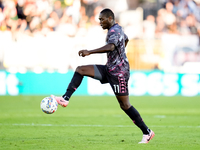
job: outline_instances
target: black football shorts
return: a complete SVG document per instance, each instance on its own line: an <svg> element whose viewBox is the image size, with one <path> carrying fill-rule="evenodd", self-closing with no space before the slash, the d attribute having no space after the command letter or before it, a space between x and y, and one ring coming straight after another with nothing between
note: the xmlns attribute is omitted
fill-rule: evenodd
<svg viewBox="0 0 200 150"><path fill-rule="evenodd" d="M109 83L111 85L112 89L115 94L115 95L120 96L127 96L129 94L128 89L128 79L130 78L126 78L122 75L123 76L115 76L110 74L107 70L105 65L94 65L94 70L95 74L94 75L94 79L95 79L99 80L102 84Z"/></svg>

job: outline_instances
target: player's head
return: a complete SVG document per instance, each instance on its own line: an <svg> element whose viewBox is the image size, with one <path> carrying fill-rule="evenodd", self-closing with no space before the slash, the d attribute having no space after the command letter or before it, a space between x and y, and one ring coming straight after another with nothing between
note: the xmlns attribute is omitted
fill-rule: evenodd
<svg viewBox="0 0 200 150"><path fill-rule="evenodd" d="M108 29L113 26L115 22L115 18L114 14L111 9L105 8L107 9L104 9L101 11L99 16L100 24L101 25L103 29Z"/></svg>

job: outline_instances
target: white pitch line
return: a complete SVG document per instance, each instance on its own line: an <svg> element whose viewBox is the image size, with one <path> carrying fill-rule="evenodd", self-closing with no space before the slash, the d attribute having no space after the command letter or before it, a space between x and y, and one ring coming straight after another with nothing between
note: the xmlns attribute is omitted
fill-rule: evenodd
<svg viewBox="0 0 200 150"><path fill-rule="evenodd" d="M79 124L33 124L35 123L29 124L25 123L17 124L19 123L10 124L6 124L0 123L0 126L50 126L55 127L53 126L68 127L120 127L124 128L129 127L136 127L133 125L91 125L85 124L86 125L81 124L83 125ZM165 128L200 128L200 126L175 126L171 125L167 126L168 125L164 126L166 125L161 126L163 125L153 125L149 127Z"/></svg>

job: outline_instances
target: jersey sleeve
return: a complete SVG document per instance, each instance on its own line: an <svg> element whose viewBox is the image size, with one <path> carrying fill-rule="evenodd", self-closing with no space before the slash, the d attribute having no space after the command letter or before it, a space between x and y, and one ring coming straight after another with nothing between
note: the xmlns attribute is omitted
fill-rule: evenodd
<svg viewBox="0 0 200 150"><path fill-rule="evenodd" d="M128 40L128 37L125 33L124 36L125 41Z"/></svg>

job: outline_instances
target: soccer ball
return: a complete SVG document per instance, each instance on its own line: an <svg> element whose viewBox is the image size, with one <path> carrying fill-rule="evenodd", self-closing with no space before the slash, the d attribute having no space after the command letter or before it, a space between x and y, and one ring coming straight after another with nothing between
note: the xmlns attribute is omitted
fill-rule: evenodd
<svg viewBox="0 0 200 150"><path fill-rule="evenodd" d="M57 110L58 104L56 100L54 99L56 98L50 97L45 97L41 102L40 106L43 112L48 114L52 114L53 113Z"/></svg>

